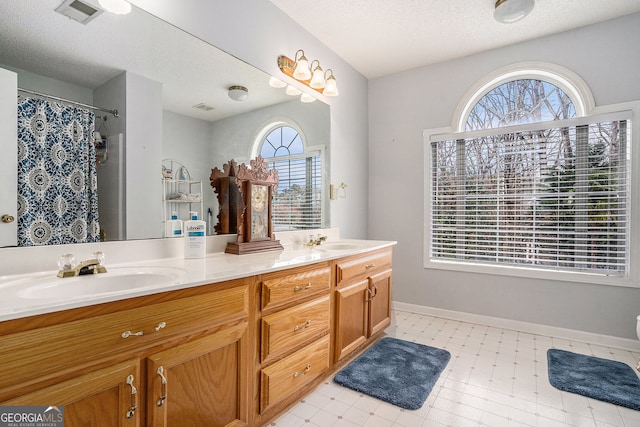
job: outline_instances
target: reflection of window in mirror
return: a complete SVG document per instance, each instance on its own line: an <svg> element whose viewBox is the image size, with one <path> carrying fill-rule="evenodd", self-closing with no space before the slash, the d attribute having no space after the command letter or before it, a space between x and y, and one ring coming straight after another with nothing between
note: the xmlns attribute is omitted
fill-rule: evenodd
<svg viewBox="0 0 640 427"><path fill-rule="evenodd" d="M272 222L275 231L299 229L322 228L323 198L323 151L308 149L302 130L281 122L266 127L264 133L265 137L258 141L258 152L269 164L269 168L278 170L279 184L273 196L272 209Z"/></svg>

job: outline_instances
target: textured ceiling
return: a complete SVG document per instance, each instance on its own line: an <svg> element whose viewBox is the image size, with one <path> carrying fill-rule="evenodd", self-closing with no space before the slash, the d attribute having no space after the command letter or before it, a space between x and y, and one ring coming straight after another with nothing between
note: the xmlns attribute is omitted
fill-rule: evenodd
<svg viewBox="0 0 640 427"><path fill-rule="evenodd" d="M640 0L537 0L533 12L521 21L511 24L501 24L493 19L494 0L270 0L277 6L366 77L373 78L461 57L499 47L573 29L640 11ZM308 57L314 57L313 52L308 52Z"/></svg>
<svg viewBox="0 0 640 427"><path fill-rule="evenodd" d="M55 12L63 0L0 0L0 63L65 82L92 89L101 85L125 71L163 83L163 107L168 110L204 120L213 121L276 103L292 100L282 91L268 86L269 75L163 21L136 7L128 15L102 14L85 26ZM243 85L249 88L249 98L242 102L233 101L227 95L227 88L232 85ZM202 102L215 108L206 112L191 107Z"/></svg>

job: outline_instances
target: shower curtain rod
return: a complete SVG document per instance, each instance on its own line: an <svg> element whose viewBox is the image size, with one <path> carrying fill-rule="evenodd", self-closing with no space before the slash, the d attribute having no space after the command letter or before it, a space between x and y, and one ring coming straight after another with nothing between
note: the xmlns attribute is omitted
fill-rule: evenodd
<svg viewBox="0 0 640 427"><path fill-rule="evenodd" d="M49 98L55 100L73 104L76 105L94 110L106 112L111 114L115 117L119 117L118 109L109 109L90 105L58 97L22 88L18 88L18 91L31 94L38 96Z"/></svg>

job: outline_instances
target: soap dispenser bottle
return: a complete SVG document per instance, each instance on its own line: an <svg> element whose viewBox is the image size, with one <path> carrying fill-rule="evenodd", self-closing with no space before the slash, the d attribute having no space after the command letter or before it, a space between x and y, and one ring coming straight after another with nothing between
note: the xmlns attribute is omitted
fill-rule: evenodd
<svg viewBox="0 0 640 427"><path fill-rule="evenodd" d="M183 224L182 220L178 219L176 212L172 212L171 219L166 222L166 226L165 235L167 237L181 237L183 233Z"/></svg>
<svg viewBox="0 0 640 427"><path fill-rule="evenodd" d="M185 221L184 224L184 236L185 240L184 255L185 258L204 258L206 255L206 234L205 236L206 225L205 221L199 220L196 212L190 212L191 220Z"/></svg>

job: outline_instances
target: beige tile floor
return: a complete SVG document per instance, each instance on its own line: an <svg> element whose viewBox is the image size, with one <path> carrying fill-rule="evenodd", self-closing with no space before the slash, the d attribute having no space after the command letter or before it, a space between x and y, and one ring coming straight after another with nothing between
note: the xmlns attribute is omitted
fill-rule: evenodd
<svg viewBox="0 0 640 427"><path fill-rule="evenodd" d="M640 355L628 351L580 342L451 320L397 310L392 313L392 323L386 332L390 336L446 349L452 354L451 359L422 408L414 411L400 408L343 387L328 380L287 412L269 425L278 427L349 426L384 427L395 426L453 426L528 426L551 427L559 426L640 427L640 412L554 389L548 382L546 353L549 348L557 348L619 361L635 366Z"/></svg>

